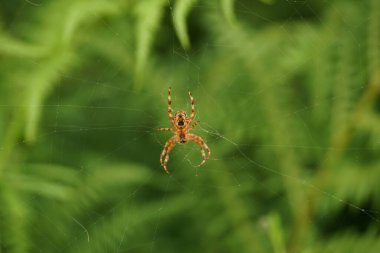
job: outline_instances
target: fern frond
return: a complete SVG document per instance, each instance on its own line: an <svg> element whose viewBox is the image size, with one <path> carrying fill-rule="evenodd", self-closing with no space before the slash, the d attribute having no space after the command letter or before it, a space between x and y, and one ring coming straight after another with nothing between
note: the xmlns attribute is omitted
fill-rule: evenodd
<svg viewBox="0 0 380 253"><path fill-rule="evenodd" d="M122 24L118 24L117 28L114 25L112 31L108 30L103 31L94 30L96 31L91 31L85 34L81 34L80 37L81 44L87 44L92 53L99 55L103 57L116 68L119 69L119 68L124 72L128 79L133 75L134 59L134 52L132 46L129 46L133 41L132 35L128 32L134 28L130 22L123 22ZM119 40L114 40L115 33L122 38ZM112 47L109 45L112 44Z"/></svg>
<svg viewBox="0 0 380 253"><path fill-rule="evenodd" d="M198 0L178 0L175 5L174 7L173 14L173 21L174 27L181 44L184 49L189 49L190 47L190 43L187 26L186 21L186 19L192 7L197 1Z"/></svg>
<svg viewBox="0 0 380 253"><path fill-rule="evenodd" d="M234 6L235 0L220 0L221 4L222 11L227 21L230 25L234 25L237 23L236 20L234 9Z"/></svg>
<svg viewBox="0 0 380 253"><path fill-rule="evenodd" d="M318 207L319 205L319 212L323 215L342 209L347 203L351 203L359 207L364 205L369 202L373 202L374 206L380 199L380 191L373 191L377 186L380 179L379 162L374 162L373 164L365 165L356 165L347 162L347 163L340 165L336 173L339 175L339 181L335 178L331 178L329 182L326 182L326 186L328 190L328 193L333 193L334 197L330 198L327 197L319 200ZM337 201L337 199L345 200L345 205L343 202Z"/></svg>
<svg viewBox="0 0 380 253"><path fill-rule="evenodd" d="M23 169L17 170L13 170L8 173L11 177L11 184L21 193L27 195L35 195L54 200L64 201L71 197L77 184L81 181L79 181L78 173L73 168L69 168L52 164L39 164L29 165L28 164L19 166Z"/></svg>
<svg viewBox="0 0 380 253"><path fill-rule="evenodd" d="M272 245L274 253L282 253L286 252L286 250L284 240L284 231L283 231L281 219L278 213L273 213L268 216L268 233L271 240Z"/></svg>
<svg viewBox="0 0 380 253"><path fill-rule="evenodd" d="M10 161L9 161L16 147L18 138L23 129L24 119L24 115L22 110L16 110L16 116L15 114L8 125L7 125L3 140L2 139L1 145L3 148L2 152L0 152L0 183L2 179L4 181L3 177L6 172L7 168L9 167Z"/></svg>
<svg viewBox="0 0 380 253"><path fill-rule="evenodd" d="M94 21L101 17L118 14L119 10L117 5L113 3L97 0L95 1L79 1L73 4L68 11L67 15L65 17L66 20L63 25L64 25L62 33L62 39L64 45L70 45L72 39L75 35L76 30L85 23L89 23Z"/></svg>
<svg viewBox="0 0 380 253"><path fill-rule="evenodd" d="M376 0L370 0L369 16L368 21L369 22L368 27L368 53L367 51L369 74L370 76L379 75L380 71L380 2Z"/></svg>
<svg viewBox="0 0 380 253"><path fill-rule="evenodd" d="M25 204L25 200L19 192L13 188L11 184L7 184L4 179L0 186L0 215L1 239L0 250L5 251L11 253L21 253L28 252L30 246L31 238L29 237L27 224L29 219L28 208Z"/></svg>
<svg viewBox="0 0 380 253"><path fill-rule="evenodd" d="M376 113L374 112L369 112L364 116L362 121L361 121L359 126L361 130L366 131L368 131L369 135L370 144L369 146L373 148L375 152L380 150L380 119Z"/></svg>
<svg viewBox="0 0 380 253"><path fill-rule="evenodd" d="M109 195L112 190L119 192L115 197L120 197L119 187L134 187L135 185L143 182L150 178L149 173L146 168L140 165L130 164L115 164L113 165L109 164L105 167L95 167L77 186L75 195L68 204L70 206L69 211L74 213L80 211L79 206L83 208L89 208L95 205L98 205L105 197Z"/></svg>
<svg viewBox="0 0 380 253"><path fill-rule="evenodd" d="M340 234L334 237L321 240L318 244L317 247L313 247L312 251L323 253L334 253L338 252L355 253L364 251L368 253L375 253L380 251L380 242L378 236L378 231L372 230L361 234L349 233Z"/></svg>
<svg viewBox="0 0 380 253"><path fill-rule="evenodd" d="M9 35L5 33L5 31L0 30L0 55L4 56L4 55L12 57L28 58L35 59L41 58L47 55L48 54L48 50L44 47L40 45L35 45L28 43L26 43Z"/></svg>
<svg viewBox="0 0 380 253"><path fill-rule="evenodd" d="M40 62L33 71L28 74L24 74L26 90L25 95L26 114L25 112L26 119L25 128L25 138L27 142L32 143L35 141L38 127L38 124L41 117L43 107L42 106L46 97L51 91L60 78L61 78L60 73L68 68L74 60L69 52L64 51L59 53L60 55L52 56L45 60Z"/></svg>
<svg viewBox="0 0 380 253"><path fill-rule="evenodd" d="M311 66L309 70L310 72L309 76L311 85L309 87L311 96L311 100L313 119L313 124L322 129L320 130L324 132L324 139L321 145L326 145L328 141L326 137L329 130L321 127L330 123L331 105L332 87L334 87L334 77L336 70L336 57L337 52L335 31L339 29L339 22L337 14L334 12L330 11L325 19L325 25L320 30L320 39L316 40L316 44L314 52L312 52Z"/></svg>
<svg viewBox="0 0 380 253"><path fill-rule="evenodd" d="M135 76L135 89L140 89L141 83L143 80L143 72L146 67L152 44L154 40L155 34L159 26L167 1L163 0L145 0L139 2L135 7L135 14L137 19L136 30L136 53Z"/></svg>
<svg viewBox="0 0 380 253"><path fill-rule="evenodd" d="M30 194L37 194L46 198L41 200L30 208L34 212L35 220L32 221L38 224L41 219L46 219L45 213L50 213L50 219L54 220L54 226L60 228L54 233L49 235L49 240L53 243L40 245L46 238L46 232L52 228L50 223L43 223L35 235L36 245L36 249L46 252L53 252L58 246L66 252L83 244L84 246L96 244L96 233L100 236L104 236L109 233L110 239L116 232L120 235L120 231L106 232L99 228L99 223L103 224L111 230L116 223L122 228L126 227L121 216L111 214L121 211L125 214L126 207L134 200L140 186L145 183L151 178L148 169L139 165L129 164L109 164L102 166L97 165L100 167L93 168L85 174L81 173L70 168L54 165L49 169L49 165L37 165L33 166L36 171L27 172L33 175L32 182L37 183L38 175L45 170L50 170L45 173L49 174L39 176L43 182L42 187L46 186L51 187L55 192L49 195L42 189L38 190L37 186L22 188L23 192ZM100 207L106 207L111 210L105 218L88 218L90 211ZM78 223L82 224L89 230L90 244L88 244L87 235ZM57 176L62 172L63 175L68 174L68 178L64 180L58 180ZM146 215L140 213L140 210L136 210L136 215ZM51 170L53 168L57 168L56 172ZM107 243L100 240L100 247L102 242ZM113 224L108 223L113 220ZM58 193L64 193L62 196Z"/></svg>
<svg viewBox="0 0 380 253"><path fill-rule="evenodd" d="M192 197L185 194L172 197L167 197L165 201L165 206L162 206L162 200L155 201L141 206L136 204L133 209L126 205L119 206L108 215L104 217L96 223L86 225L89 235L89 242L86 233L79 235L80 240L76 244L71 246L69 252L97 252L101 253L112 249L112 251L128 251L136 246L136 244L142 241L151 240L154 235L148 234L149 235L139 233L142 227L155 225L153 224L185 212L192 208L195 203ZM146 249L151 249L151 243L145 244ZM159 217L158 221L155 220Z"/></svg>
<svg viewBox="0 0 380 253"><path fill-rule="evenodd" d="M26 141L31 143L35 141L39 121L41 117L43 102L60 78L61 73L71 67L77 62L69 46L73 46L72 37L79 26L85 22L92 22L102 16L117 13L117 7L112 4L107 4L102 1L92 2L94 1L73 3L65 6L66 10L58 13L64 17L60 20L55 20L62 28L57 31L56 27L51 25L51 21L47 19L42 20L45 29L41 32L41 36L49 34L48 38L53 38L50 42L50 54L42 60L35 66L35 70L30 74L30 69L26 70L25 76L30 75L27 79L26 87L27 91L25 95L27 100L25 135ZM56 8L61 8L61 3L48 5L46 8L56 11Z"/></svg>
<svg viewBox="0 0 380 253"><path fill-rule="evenodd" d="M341 24L339 27L346 26L346 29L338 28L335 34L340 39L336 41L337 61L337 65L335 78L333 88L332 109L331 116L332 120L331 133L332 138L342 131L342 130L347 124L350 118L353 107L363 84L358 77L358 71L360 71L360 55L357 54L357 44L352 34L351 24ZM359 10L354 6L350 6L346 4L343 8L338 8L345 13L352 13ZM352 26L356 25L359 21L354 22L351 18L349 22L353 22ZM359 11L354 17L359 17L360 13Z"/></svg>

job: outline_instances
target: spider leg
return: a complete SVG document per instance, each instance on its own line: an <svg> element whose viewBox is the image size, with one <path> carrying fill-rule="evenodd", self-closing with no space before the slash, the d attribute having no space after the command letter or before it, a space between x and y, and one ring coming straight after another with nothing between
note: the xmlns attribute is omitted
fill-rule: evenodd
<svg viewBox="0 0 380 253"><path fill-rule="evenodd" d="M169 153L170 153L172 149L175 145L177 141L177 140L176 136L174 136L171 138L166 142L163 150L160 157L160 161L161 165L164 169L167 174L169 174L169 172L166 166L167 163L169 159ZM166 157L164 156L166 155ZM164 158L165 157L165 160Z"/></svg>
<svg viewBox="0 0 380 253"><path fill-rule="evenodd" d="M171 103L171 87L169 87L168 92L168 115L170 120L173 125L175 125L173 116L172 112Z"/></svg>
<svg viewBox="0 0 380 253"><path fill-rule="evenodd" d="M191 110L190 121L189 121L190 123L193 119L195 115L195 103L194 99L190 90L188 92L191 102L191 108L192 112Z"/></svg>
<svg viewBox="0 0 380 253"><path fill-rule="evenodd" d="M169 131L173 132L174 130L171 128L160 128L156 130L161 131Z"/></svg>
<svg viewBox="0 0 380 253"><path fill-rule="evenodd" d="M163 163L163 166L166 172L169 174L167 167L168 166L166 166L169 159L169 155L171 151L174 147L176 143L175 141L174 143L170 144L167 149L166 155Z"/></svg>
<svg viewBox="0 0 380 253"><path fill-rule="evenodd" d="M202 161L198 166L199 167L203 165L210 156L211 154L211 152L209 148L202 138L196 135L192 134L188 134L188 139L194 142L200 146L198 147L200 147L203 160ZM206 154L205 149L207 152L207 157Z"/></svg>
<svg viewBox="0 0 380 253"><path fill-rule="evenodd" d="M188 131L192 130L194 128L198 125L200 121L199 120L195 122L194 122L192 126L190 127L189 127Z"/></svg>

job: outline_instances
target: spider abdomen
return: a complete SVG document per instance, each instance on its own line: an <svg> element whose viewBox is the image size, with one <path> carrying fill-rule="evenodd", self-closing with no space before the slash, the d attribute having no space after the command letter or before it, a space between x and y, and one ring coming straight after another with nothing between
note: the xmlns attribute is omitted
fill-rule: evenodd
<svg viewBox="0 0 380 253"><path fill-rule="evenodd" d="M181 131L181 133L180 131L178 135L180 140L179 142L182 143L186 143L187 142L187 138L185 133Z"/></svg>

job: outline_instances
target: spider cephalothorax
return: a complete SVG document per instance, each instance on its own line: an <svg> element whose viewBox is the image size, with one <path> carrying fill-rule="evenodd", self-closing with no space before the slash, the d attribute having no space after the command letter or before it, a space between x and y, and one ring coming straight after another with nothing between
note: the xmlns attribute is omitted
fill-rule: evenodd
<svg viewBox="0 0 380 253"><path fill-rule="evenodd" d="M171 105L171 88L169 88L168 95L168 112L169 118L174 128L160 128L159 131L170 131L174 133L174 136L167 141L161 154L160 158L160 162L163 167L167 173L169 173L166 165L169 159L169 154L177 142L178 143L186 144L189 140L194 142L200 146L201 152L203 160L198 166L202 166L209 157L211 153L209 148L202 138L196 135L188 133L195 127L196 127L199 121L197 121L190 125L195 115L195 105L194 100L190 91L188 93L191 100L191 115L188 117L184 111L180 111L175 113L174 117L173 117ZM207 158L205 150L207 151Z"/></svg>
<svg viewBox="0 0 380 253"><path fill-rule="evenodd" d="M187 124L187 123L189 120L187 117L186 113L182 111L180 111L176 113L174 117L175 123L178 128L184 128Z"/></svg>

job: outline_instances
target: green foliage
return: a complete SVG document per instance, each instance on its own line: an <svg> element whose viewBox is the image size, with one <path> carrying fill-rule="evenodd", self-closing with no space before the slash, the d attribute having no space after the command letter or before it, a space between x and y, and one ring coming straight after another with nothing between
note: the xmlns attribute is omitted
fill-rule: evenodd
<svg viewBox="0 0 380 253"><path fill-rule="evenodd" d="M191 9L192 5L197 1L193 0L180 0L178 1L177 1L176 5L173 11L173 24L175 28L178 35L178 37L182 46L186 49L190 49L190 44L189 37L187 29L186 17Z"/></svg>
<svg viewBox="0 0 380 253"><path fill-rule="evenodd" d="M55 1L3 1L0 7L0 252L249 252L379 252L380 172L380 125L379 110L380 76L380 5L378 0L354 1L306 1L160 0L120 1L59 0ZM168 86L172 86L174 110L189 109L187 89L191 89L196 101L197 118L202 122L193 132L206 139L213 153L202 169L195 166L201 159L196 144L180 145L173 150L168 166L172 175L165 175L158 162L161 149L170 135L156 132L157 127L168 127L166 98Z"/></svg>
<svg viewBox="0 0 380 253"><path fill-rule="evenodd" d="M221 0L221 6L223 13L225 16L228 22L233 25L234 24L236 23L236 19L234 11L234 0Z"/></svg>
<svg viewBox="0 0 380 253"><path fill-rule="evenodd" d="M147 63L151 46L162 17L166 3L164 0L152 0L150 1L140 1L135 8L136 16L137 20L136 29L136 53L135 76L135 85L139 86L142 81L143 76Z"/></svg>

